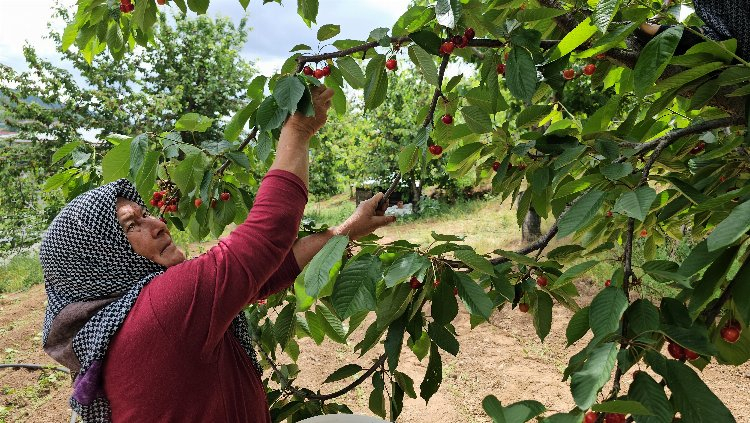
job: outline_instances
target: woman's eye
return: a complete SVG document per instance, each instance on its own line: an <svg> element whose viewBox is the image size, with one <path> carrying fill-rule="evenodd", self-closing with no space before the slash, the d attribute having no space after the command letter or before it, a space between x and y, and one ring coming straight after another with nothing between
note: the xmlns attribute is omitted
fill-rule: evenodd
<svg viewBox="0 0 750 423"><path fill-rule="evenodd" d="M127 226L126 231L129 232L135 228L135 223L132 223L132 222Z"/></svg>

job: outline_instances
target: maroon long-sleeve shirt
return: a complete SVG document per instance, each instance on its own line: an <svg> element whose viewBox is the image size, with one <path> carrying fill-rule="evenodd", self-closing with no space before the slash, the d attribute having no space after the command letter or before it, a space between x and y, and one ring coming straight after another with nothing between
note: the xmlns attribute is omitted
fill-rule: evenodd
<svg viewBox="0 0 750 423"><path fill-rule="evenodd" d="M271 422L267 402L260 378L247 355L229 328L232 321L245 306L289 286L300 271L291 251L307 199L307 192L300 178L288 172L276 170L268 173L261 184L254 204L245 222L209 251L195 258L172 267L149 283L143 290L111 344L105 358L104 377L105 392L110 402L113 422Z"/></svg>

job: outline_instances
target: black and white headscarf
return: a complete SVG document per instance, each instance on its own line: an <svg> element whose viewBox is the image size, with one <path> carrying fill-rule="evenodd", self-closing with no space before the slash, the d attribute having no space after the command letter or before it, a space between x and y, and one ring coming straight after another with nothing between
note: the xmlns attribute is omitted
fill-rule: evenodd
<svg viewBox="0 0 750 423"><path fill-rule="evenodd" d="M731 38L736 38L738 42L737 54L745 60L750 60L750 4L745 0L694 0L693 2L698 15L707 25L703 28L706 35L715 40L725 40Z"/></svg>
<svg viewBox="0 0 750 423"><path fill-rule="evenodd" d="M146 207L133 185L127 179L121 179L80 195L63 208L44 234L40 250L40 259L44 273L45 287L48 299L43 330L43 347L50 356L70 369L75 378L70 405L86 422L111 422L111 411L103 390L103 363L110 341L120 327L136 301L143 287L155 277L164 272L165 268L135 253L116 217L116 200L120 196ZM234 334L249 355L257 370L261 373L251 342L246 319L241 314L234 319L232 326Z"/></svg>

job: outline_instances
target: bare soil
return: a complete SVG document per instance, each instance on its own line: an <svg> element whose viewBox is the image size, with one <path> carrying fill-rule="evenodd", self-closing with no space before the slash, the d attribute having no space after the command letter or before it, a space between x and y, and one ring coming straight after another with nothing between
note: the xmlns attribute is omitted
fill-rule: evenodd
<svg viewBox="0 0 750 423"><path fill-rule="evenodd" d="M541 401L552 413L570 410L574 406L568 383L561 380L569 356L578 351L580 346L565 348L565 328L573 313L557 305L553 312L553 326L549 337L542 343L536 338L530 316L508 308L494 314L490 322L471 330L467 313L462 310L454 323L462 349L456 357L443 353L443 384L427 405L423 400L406 398L399 422L489 422L480 405L486 395L493 394L505 405L525 398ZM66 402L70 391L69 378L64 373L0 369L0 422L67 422L72 414ZM55 365L41 350L41 323L43 319L45 296L43 286L34 286L29 291L0 296L0 350L3 354L2 362L25 362ZM362 338L367 321L352 336L347 346L326 341L320 347L307 338L299 341L301 352L298 363L302 371L295 384L328 393L346 385L350 380L320 386L327 375L347 363L357 363L367 368L380 352L373 351L360 358L352 348ZM703 379L734 414L738 422L750 422L750 364L737 367L710 365L703 372ZM426 357L421 363L405 345L401 358L400 370L414 378L417 391L427 364ZM367 407L370 389L368 381L340 399L358 413L371 414ZM596 290L589 281L578 282L582 303L587 303ZM632 378L629 373L623 378L626 387Z"/></svg>

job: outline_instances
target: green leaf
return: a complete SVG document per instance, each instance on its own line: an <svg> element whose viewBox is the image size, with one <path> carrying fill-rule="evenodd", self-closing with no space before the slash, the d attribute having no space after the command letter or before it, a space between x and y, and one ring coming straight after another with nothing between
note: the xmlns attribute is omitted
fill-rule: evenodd
<svg viewBox="0 0 750 423"><path fill-rule="evenodd" d="M628 397L639 402L649 410L651 411L650 415L642 415L637 412L631 412L639 423L671 423L675 413L662 387L650 375L642 371L635 374L633 382L630 387L628 393Z"/></svg>
<svg viewBox="0 0 750 423"><path fill-rule="evenodd" d="M275 100L274 96L270 96L265 98L258 108L256 120L257 125L264 131L270 131L281 126L289 111L279 107Z"/></svg>
<svg viewBox="0 0 750 423"><path fill-rule="evenodd" d="M142 198L147 198L152 194L157 176L157 171L158 161L161 153L154 151L147 152L142 165L135 179L135 184L138 191Z"/></svg>
<svg viewBox="0 0 750 423"><path fill-rule="evenodd" d="M560 219L558 223L558 232L557 236L561 238L574 233L579 229L587 226L590 221L599 214L598 212L606 197L606 193L595 189L591 189L579 198Z"/></svg>
<svg viewBox="0 0 750 423"><path fill-rule="evenodd" d="M325 331L323 327L323 318L314 312L312 311L306 311L305 316L307 324L311 338L315 341L317 345L321 344L325 336Z"/></svg>
<svg viewBox="0 0 750 423"><path fill-rule="evenodd" d="M598 392L610 378L615 364L617 353L617 344L613 343L606 343L591 351L583 367L572 375L571 384L571 391L576 404L581 410L588 410L596 401Z"/></svg>
<svg viewBox="0 0 750 423"><path fill-rule="evenodd" d="M666 91L683 86L701 77L722 67L724 63L718 62L712 62L690 68L673 76L660 81L646 90L646 94L651 94L659 92Z"/></svg>
<svg viewBox="0 0 750 423"><path fill-rule="evenodd" d="M524 10L519 10L514 18L520 22L531 22L535 21L551 19L562 15L566 13L566 11L561 9L553 8L542 7L532 8L529 7Z"/></svg>
<svg viewBox="0 0 750 423"><path fill-rule="evenodd" d="M456 275L458 282L457 287L459 295L463 302L467 310L471 314L481 316L487 321L494 307L492 301L484 290L466 274L461 273Z"/></svg>
<svg viewBox="0 0 750 423"><path fill-rule="evenodd" d="M492 122L488 113L478 106L470 106L462 107L461 112L463 117L470 130L475 133L480 134L491 132L493 128Z"/></svg>
<svg viewBox="0 0 750 423"><path fill-rule="evenodd" d="M512 404L504 408L503 412L506 423L523 423L532 419L547 410L544 405L537 401L529 400L524 400Z"/></svg>
<svg viewBox="0 0 750 423"><path fill-rule="evenodd" d="M365 85L365 76L357 62L351 56L345 56L337 59L336 64L344 78L351 87L355 89L362 89Z"/></svg>
<svg viewBox="0 0 750 423"><path fill-rule="evenodd" d="M386 59L384 55L378 54L371 58L366 68L366 81L364 91L365 109L371 110L382 104L386 96L388 85L388 79L386 74L385 65Z"/></svg>
<svg viewBox="0 0 750 423"><path fill-rule="evenodd" d="M409 47L408 52L410 58L422 75L427 83L434 86L438 86L438 70L432 55L418 45L416 44Z"/></svg>
<svg viewBox="0 0 750 423"><path fill-rule="evenodd" d="M701 355L708 356L716 354L716 350L710 342L708 338L708 332L705 326L699 324L695 324L688 328L681 327L676 325L662 324L660 330L666 336L683 347L691 350Z"/></svg>
<svg viewBox="0 0 750 423"><path fill-rule="evenodd" d="M611 400L592 406L592 411L626 414L653 415L650 410L638 401L620 400Z"/></svg>
<svg viewBox="0 0 750 423"><path fill-rule="evenodd" d="M451 29L455 28L457 22L460 16L461 10L460 4L458 0L437 0L435 7L436 18L438 23L443 26Z"/></svg>
<svg viewBox="0 0 750 423"><path fill-rule="evenodd" d="M180 131L200 132L204 132L213 124L213 119L207 117L196 113L187 113L180 118L175 124L175 130Z"/></svg>
<svg viewBox="0 0 750 423"><path fill-rule="evenodd" d="M736 422L731 413L716 395L710 390L696 373L686 365L676 360L666 360L666 371L663 375L672 394L671 401L680 413L684 423L693 423Z"/></svg>
<svg viewBox="0 0 750 423"><path fill-rule="evenodd" d="M566 55L574 50L585 42L597 32L597 27L592 24L590 16L580 23L562 39L552 51L550 56L547 62L552 62Z"/></svg>
<svg viewBox="0 0 750 423"><path fill-rule="evenodd" d="M454 173L458 176L461 176L467 173L471 168L475 166L481 154L481 151L485 144L478 142L467 144L455 150L449 155L446 170L450 173Z"/></svg>
<svg viewBox="0 0 750 423"><path fill-rule="evenodd" d="M433 292L432 300L430 305L431 309L431 316L435 322L444 325L450 323L457 316L458 310L458 306L457 301L454 295L453 288L458 282L452 272L446 272L442 274L440 282Z"/></svg>
<svg viewBox="0 0 750 423"><path fill-rule="evenodd" d="M171 174L173 182L175 183L182 193L190 193L202 179L203 175L203 168L202 157L200 153L195 153L186 156L174 169Z"/></svg>
<svg viewBox="0 0 750 423"><path fill-rule="evenodd" d="M331 374L324 380L323 384L332 382L344 379L355 375L363 370L363 368L356 364L347 364L342 367L338 369Z"/></svg>
<svg viewBox="0 0 750 423"><path fill-rule="evenodd" d="M442 42L439 36L434 33L435 32L425 30L421 30L410 34L409 36L415 43L421 47L430 54L438 56L439 54L439 48Z"/></svg>
<svg viewBox="0 0 750 423"><path fill-rule="evenodd" d="M608 179L612 181L616 181L624 177L629 175L633 172L633 168L632 164L628 162L622 163L614 163L602 166L601 173Z"/></svg>
<svg viewBox="0 0 750 423"><path fill-rule="evenodd" d="M447 330L444 326L434 323L430 323L427 330L428 334L434 343L447 352L455 356L459 351L459 344L454 335Z"/></svg>
<svg viewBox="0 0 750 423"><path fill-rule="evenodd" d="M576 278L590 269L598 263L595 259L590 261L582 262L570 267L558 277L554 284L552 288L554 290L562 288L565 285L571 282Z"/></svg>
<svg viewBox="0 0 750 423"><path fill-rule="evenodd" d="M225 139L229 141L234 141L238 138L251 115L258 107L259 103L255 101L252 101L240 110L241 111L236 112L230 121L225 127L224 134Z"/></svg>
<svg viewBox="0 0 750 423"><path fill-rule="evenodd" d="M647 186L643 186L634 191L628 191L622 194L617 200L614 207L614 212L626 215L640 221L644 221L651 207L651 205L656 198L656 191L652 188Z"/></svg>
<svg viewBox="0 0 750 423"><path fill-rule="evenodd" d="M309 28L313 22L315 22L317 17L319 5L318 0L297 0L298 7L297 9L299 16L301 16Z"/></svg>
<svg viewBox="0 0 750 423"><path fill-rule="evenodd" d="M526 48L520 47L515 47L511 49L506 66L506 72L505 79L507 87L513 96L527 103L530 103L535 92L538 83L536 68L531 54Z"/></svg>
<svg viewBox="0 0 750 423"><path fill-rule="evenodd" d="M628 305L628 299L620 288L612 287L607 287L598 293L590 305L589 321L592 331L595 336L605 336L614 332L619 328L621 318Z"/></svg>
<svg viewBox="0 0 750 423"><path fill-rule="evenodd" d="M535 125L544 118L548 116L553 110L552 105L531 105L528 107L522 108L516 119L516 126L519 128Z"/></svg>
<svg viewBox="0 0 750 423"><path fill-rule="evenodd" d="M322 26L318 29L317 36L318 41L324 41L334 37L340 33L340 25L331 24L327 24Z"/></svg>
<svg viewBox="0 0 750 423"><path fill-rule="evenodd" d="M68 143L67 143L59 148L53 155L51 160L52 160L51 164L54 164L64 157L71 153L74 149L83 144L81 141L73 141Z"/></svg>
<svg viewBox="0 0 750 423"><path fill-rule="evenodd" d="M425 258L415 253L410 252L394 261L385 271L384 278L388 288L392 287L416 274L422 268L429 265L429 261Z"/></svg>
<svg viewBox="0 0 750 423"><path fill-rule="evenodd" d="M629 306L627 312L627 319L630 330L638 335L648 332L656 331L659 327L659 310L649 300L643 299L638 299Z"/></svg>
<svg viewBox="0 0 750 423"><path fill-rule="evenodd" d="M582 308L576 312L570 320L566 329L567 346L571 345L582 338L587 333L590 328L589 321L589 306Z"/></svg>
<svg viewBox="0 0 750 423"><path fill-rule="evenodd" d="M337 278L331 300L336 312L343 320L362 311L375 311L375 283L381 279L381 261L376 257L368 254L348 263L340 273Z"/></svg>
<svg viewBox="0 0 750 423"><path fill-rule="evenodd" d="M594 24L602 33L606 33L607 29L619 7L622 0L600 0L595 9L592 16L592 20Z"/></svg>
<svg viewBox="0 0 750 423"><path fill-rule="evenodd" d="M677 25L669 28L660 34L654 37L644 48L641 52L633 71L638 77L634 79L634 88L637 95L641 97L645 95L646 91L658 80L671 59L675 51L683 32L683 26Z"/></svg>
<svg viewBox="0 0 750 423"><path fill-rule="evenodd" d="M128 176L130 165L130 145L132 141L132 137L131 139L124 140L119 144L108 151L102 160L102 183L105 184Z"/></svg>
<svg viewBox="0 0 750 423"><path fill-rule="evenodd" d="M416 165L420 156L420 151L416 144L410 144L404 147L403 147L398 156L398 162L399 170L402 175L406 174L412 170Z"/></svg>
<svg viewBox="0 0 750 423"><path fill-rule="evenodd" d="M386 337L384 344L384 348L387 355L389 369L393 371L397 368L403 343L403 339L406 327L406 321L408 317L405 313L400 318L396 319L393 323L389 325Z"/></svg>
<svg viewBox="0 0 750 423"><path fill-rule="evenodd" d="M430 356L424 379L420 385L420 396L427 402L438 390L442 381L442 361L436 344L432 344L430 347Z"/></svg>
<svg viewBox="0 0 750 423"><path fill-rule="evenodd" d="M384 330L392 322L401 316L405 311L409 301L412 297L413 291L408 284L400 284L386 291L386 293L379 297L376 307L377 325L378 329Z"/></svg>
<svg viewBox="0 0 750 423"><path fill-rule="evenodd" d="M493 395L489 395L484 398L482 402L482 406L486 413L493 419L493 423L507 423L505 417L502 406L499 400Z"/></svg>
<svg viewBox="0 0 750 423"><path fill-rule="evenodd" d="M348 236L336 235L329 240L321 250L317 253L306 267L305 274L305 292L312 297L317 297L320 291L329 282L329 273L335 264L340 261L349 241Z"/></svg>
<svg viewBox="0 0 750 423"><path fill-rule="evenodd" d="M277 105L281 108L285 109L292 113L296 111L297 104L304 94L305 86L295 74L282 78L278 81L274 89L273 95Z"/></svg>
<svg viewBox="0 0 750 423"><path fill-rule="evenodd" d="M750 201L747 201L734 208L726 218L714 228L707 238L707 248L710 253L721 248L732 244L742 237L750 228Z"/></svg>
<svg viewBox="0 0 750 423"><path fill-rule="evenodd" d="M468 249L464 250L459 250L454 252L455 257L470 267L485 274L490 275L494 275L494 269L491 263L484 257L478 254L475 251Z"/></svg>
<svg viewBox="0 0 750 423"><path fill-rule="evenodd" d="M550 332L552 321L552 309L553 305L552 298L545 292L540 290L537 291L535 296L531 303L531 309L533 316L533 323L537 334L542 342Z"/></svg>
<svg viewBox="0 0 750 423"><path fill-rule="evenodd" d="M274 337L281 347L283 351L294 333L294 323L296 322L295 313L295 306L294 301L286 305L279 314L273 326Z"/></svg>
<svg viewBox="0 0 750 423"><path fill-rule="evenodd" d="M208 8L209 4L209 0L187 0L187 3L190 10L198 14L205 14Z"/></svg>

